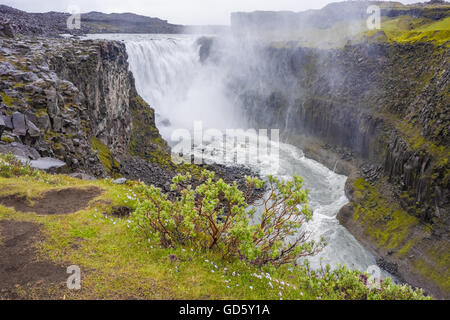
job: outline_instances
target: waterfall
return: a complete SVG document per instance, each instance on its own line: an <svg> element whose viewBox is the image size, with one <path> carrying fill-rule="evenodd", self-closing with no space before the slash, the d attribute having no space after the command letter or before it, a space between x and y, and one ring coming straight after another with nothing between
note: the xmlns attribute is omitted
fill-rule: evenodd
<svg viewBox="0 0 450 320"><path fill-rule="evenodd" d="M199 57L199 45L194 37L186 37L172 38L152 36L151 38L142 38L125 41L129 58L130 68L135 77L137 90L144 99L157 111L157 125L166 140L170 140L170 133L175 129L180 128L191 129L194 121L201 120L206 128L224 129L242 126L237 110L236 105L226 93L226 74L219 66L212 64L201 64Z"/></svg>
<svg viewBox="0 0 450 320"><path fill-rule="evenodd" d="M255 97L271 89L281 93L289 91L290 78L287 72L288 66L276 63L264 62L254 48L248 48L235 42L219 51L213 62L201 63L199 57L199 46L195 36L134 35L100 35L96 37L125 41L129 58L130 68L134 75L138 92L157 111L157 125L164 138L170 142L171 132L178 128L191 129L194 121L201 120L205 127L220 129L235 128L246 128L247 123L244 110L250 114L252 121L263 126L270 122L262 114L268 106ZM313 219L306 226L316 240L323 236L328 244L319 255L308 258L312 267L319 267L329 263L332 267L342 263L351 268L366 271L368 267L376 264L375 259L336 219L337 212L348 202L344 192L344 188L347 177L337 174L314 160L306 158L301 150L289 144L279 143L279 165L274 173L272 165L274 159L269 156L252 168L263 175L274 174L283 179L289 179L295 174L303 176L305 186L309 191L309 204L313 211ZM247 100L242 98L242 94L249 91L258 93ZM287 127L293 123L288 119L280 119L282 127ZM293 114L292 104L288 104L287 118ZM211 153L211 159L217 162L222 161ZM258 148L251 144L247 147L253 152Z"/></svg>

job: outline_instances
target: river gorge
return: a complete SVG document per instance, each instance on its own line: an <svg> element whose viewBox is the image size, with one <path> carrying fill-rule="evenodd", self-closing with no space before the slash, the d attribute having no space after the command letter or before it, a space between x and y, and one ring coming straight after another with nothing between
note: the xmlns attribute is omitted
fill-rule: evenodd
<svg viewBox="0 0 450 320"><path fill-rule="evenodd" d="M213 260L217 252L155 243L152 237L143 240L133 232L139 225L137 216L151 194L167 206L177 204L180 194L170 183L177 174L192 174L196 186L202 168L210 169L227 182L242 187L246 175L256 175L267 181L273 176L285 182L301 176L313 218L299 228L298 235L307 232L315 242L326 241L326 246L316 255L297 258L295 268L307 261L314 271L302 269L305 289L295 291L294 297L323 298L311 279L320 279L327 285L335 282L326 277L349 277L365 289L347 290L345 284L333 285L327 297L381 297L377 294L415 296L414 288L423 288L426 296L449 299L449 228L450 224L449 151L449 105L450 53L448 45L448 7L446 3L420 6L382 6L383 27L374 33L361 28L366 12L365 4L337 3L316 11L298 13L276 12L232 13L230 28L212 28L212 34L154 18L129 15L87 13L81 30L65 29L66 13L50 13L52 24L46 23L47 14L31 14L0 5L0 234L13 244L22 229L37 233L38 225L15 226L10 222L17 219L17 223L41 222L49 252L58 264L74 261L90 270L100 270L102 253L121 255L107 269L113 270L133 256L129 266L139 271L122 270L121 274L148 280L148 270L165 272L153 277L184 284L181 291L166 289L178 297L198 297L228 295L227 291L209 290L218 281L208 279L223 271L222 278L228 277L229 262ZM18 295L13 285L26 278L12 272L21 264L15 250L0 242L0 298ZM244 267L255 268L249 277L268 279L272 290L274 281L250 260ZM367 284L366 272L383 280L387 288L378 291ZM248 297L263 293L252 281L235 283L246 286ZM179 267L204 278L189 283L195 276L178 277ZM55 270L53 281L61 281L61 269L52 264L47 270ZM285 279L292 279L291 269L279 268ZM262 212L258 211L252 226L258 225ZM238 249L236 261L247 261ZM297 235L283 239L286 246ZM209 221L220 223L226 215ZM144 183L148 190L138 197ZM37 271L37 279L48 276ZM390 285L387 277L400 286ZM174 223L185 220L182 214Z"/></svg>

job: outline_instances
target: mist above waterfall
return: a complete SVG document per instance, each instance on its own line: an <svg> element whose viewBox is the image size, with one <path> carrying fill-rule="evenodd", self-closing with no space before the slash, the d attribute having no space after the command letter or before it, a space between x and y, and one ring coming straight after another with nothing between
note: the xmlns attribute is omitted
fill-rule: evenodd
<svg viewBox="0 0 450 320"><path fill-rule="evenodd" d="M205 127L221 129L232 128L239 128L243 126L243 122L236 105L225 89L227 73L222 66L212 63L202 63L199 58L200 46L195 36L179 37L175 39L160 38L156 36L142 36L126 42L128 52L134 53L130 55L130 66L135 76L137 88L145 100L149 102L155 109L157 113L157 123L164 137L169 139L171 130L178 128L191 129L195 121L202 121Z"/></svg>
<svg viewBox="0 0 450 320"><path fill-rule="evenodd" d="M171 132L178 128L192 129L194 121L202 121L204 127L222 130L233 128L268 128L272 121L265 116L271 114L267 109L281 103L280 99L292 106L291 92L295 91L295 84L289 64L266 60L271 57L267 53L263 43L235 37L229 35L219 38L208 38L205 45L198 36L187 36L168 37L153 35L134 35L126 44L129 55L130 68L136 79L136 85L142 97L156 110L158 127L165 138L169 141ZM200 58L202 46L208 51L204 59ZM263 101L258 100L262 97ZM256 107L259 111L255 112Z"/></svg>

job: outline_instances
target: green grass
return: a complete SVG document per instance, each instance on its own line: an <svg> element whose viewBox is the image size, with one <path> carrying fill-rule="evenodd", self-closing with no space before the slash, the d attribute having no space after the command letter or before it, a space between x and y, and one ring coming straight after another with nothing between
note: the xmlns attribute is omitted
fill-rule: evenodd
<svg viewBox="0 0 450 320"><path fill-rule="evenodd" d="M430 250L426 252L424 256L414 261L414 268L418 271L424 276L432 279L441 287L443 291L448 292L450 291L450 271L447 269L450 264L450 254L448 251L448 246L443 248L439 248L439 250ZM436 265L437 266L432 267L429 262L431 258Z"/></svg>
<svg viewBox="0 0 450 320"><path fill-rule="evenodd" d="M418 219L408 214L397 205L388 203L381 195L375 187L371 185L363 179L360 178L355 181L355 197L358 204L355 209L354 219L362 225L366 226L365 232L381 247L387 250L392 249L403 250L401 254L405 254L404 247L410 245L410 243L405 243L409 238L413 228L419 224Z"/></svg>
<svg viewBox="0 0 450 320"><path fill-rule="evenodd" d="M95 186L102 188L104 193L92 201L89 207L75 213L64 215L40 215L18 212L0 205L0 220L7 219L40 223L45 237L38 247L41 258L49 259L64 266L79 265L82 271L82 289L78 291L71 291L63 289L53 292L53 297L61 299L126 299L130 298L147 299L397 299L422 299L420 292L416 293L409 288L394 285L388 281L384 283L381 290L369 290L360 278L360 273L343 268L336 271L325 271L320 274L310 270L307 266L286 265L280 268L266 267L260 269L238 259L223 260L215 251L203 251L193 250L188 247L164 248L155 243L150 243L136 232L136 225L129 219L122 219L111 217L112 207L126 205L133 209L137 205L131 190L133 183L129 181L126 185L113 184L111 180L83 181L63 175L50 175L37 171L21 170L9 170L19 173L11 177L0 177L0 197L13 194L25 195L29 198L34 198L49 190L69 187L73 188ZM37 284L32 297L39 298L41 288Z"/></svg>
<svg viewBox="0 0 450 320"><path fill-rule="evenodd" d="M353 215L353 219L361 225L366 235L374 241L378 247L386 252L389 250L393 250L395 257L402 258L408 257L409 263L413 266L413 270L433 282L444 292L450 292L450 272L448 268L450 257L448 251L448 241L444 239L436 240L432 245L432 249L425 249L424 254L417 255L422 249L422 242L431 232L430 226L421 224L417 218L409 214L400 207L399 203L395 203L387 200L378 190L379 186L372 185L359 177L354 183L354 199L355 207Z"/></svg>
<svg viewBox="0 0 450 320"><path fill-rule="evenodd" d="M260 36L272 42L272 46L276 48L286 48L294 46L321 48L334 48L343 47L349 40L353 43L359 43L364 41L375 42L402 43L432 42L436 45L442 45L449 46L450 34L450 17L436 21L424 18L414 18L410 16L405 15L392 18L382 16L381 23L381 29L371 30L367 30L366 19L339 22L327 29L313 28L308 28L284 34L280 39L280 34L268 32Z"/></svg>
<svg viewBox="0 0 450 320"><path fill-rule="evenodd" d="M393 43L395 42L400 43L432 42L436 45L444 45L449 46L450 34L450 17L437 21L435 21L423 18L413 18L409 16L400 16L395 18L389 18L383 17L381 25L381 30L376 30L367 31L362 34L369 39ZM384 34L384 38L373 38L380 34L380 31Z"/></svg>

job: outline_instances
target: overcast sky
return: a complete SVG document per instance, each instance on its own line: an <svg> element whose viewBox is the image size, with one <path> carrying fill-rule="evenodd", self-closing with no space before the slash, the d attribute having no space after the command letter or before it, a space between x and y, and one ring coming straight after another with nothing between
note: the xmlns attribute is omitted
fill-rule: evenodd
<svg viewBox="0 0 450 320"><path fill-rule="evenodd" d="M273 10L280 10L301 11L309 9L318 9L333 1L327 0L0 0L0 4L5 4L19 9L31 12L41 12L54 11L67 12L69 5L76 5L80 8L81 12L98 11L107 13L118 12L131 12L148 16L157 17L176 24L230 24L230 13L236 11ZM402 0L401 3L413 3L418 2L421 0Z"/></svg>

